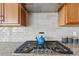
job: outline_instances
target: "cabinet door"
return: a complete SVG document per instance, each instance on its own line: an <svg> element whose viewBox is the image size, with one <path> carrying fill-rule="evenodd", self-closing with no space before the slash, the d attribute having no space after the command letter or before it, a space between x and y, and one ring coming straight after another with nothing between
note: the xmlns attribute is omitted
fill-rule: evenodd
<svg viewBox="0 0 79 59"><path fill-rule="evenodd" d="M78 13L79 9L78 11L79 5L75 3L74 4L72 3L68 3L70 4L66 4L66 24L79 24Z"/></svg>
<svg viewBox="0 0 79 59"><path fill-rule="evenodd" d="M18 4L16 3L5 3L5 19L4 24L17 24L18 22Z"/></svg>

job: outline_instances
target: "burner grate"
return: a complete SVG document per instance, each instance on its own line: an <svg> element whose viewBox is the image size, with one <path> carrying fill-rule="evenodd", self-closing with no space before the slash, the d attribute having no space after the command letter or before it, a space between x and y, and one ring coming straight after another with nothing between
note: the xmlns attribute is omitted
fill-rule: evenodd
<svg viewBox="0 0 79 59"><path fill-rule="evenodd" d="M44 46L36 45L36 42L34 41L27 41L15 50L15 53L31 53L29 52L36 53L44 53L49 52L50 53L54 52L66 54L73 54L73 53L70 49L59 42L57 41L46 41L46 44Z"/></svg>

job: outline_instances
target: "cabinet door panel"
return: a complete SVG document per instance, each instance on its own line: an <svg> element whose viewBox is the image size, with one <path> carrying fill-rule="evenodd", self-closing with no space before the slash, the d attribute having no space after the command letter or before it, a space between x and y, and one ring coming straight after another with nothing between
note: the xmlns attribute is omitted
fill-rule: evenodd
<svg viewBox="0 0 79 59"><path fill-rule="evenodd" d="M78 15L78 10L79 12L78 8L78 4L73 3L75 4L72 3L70 4L66 4L66 8L67 16L66 23L69 24L79 24Z"/></svg>
<svg viewBox="0 0 79 59"><path fill-rule="evenodd" d="M10 23L13 24L11 23L15 24L13 23L18 23L18 4L16 3L6 3L5 6L5 22L3 23Z"/></svg>

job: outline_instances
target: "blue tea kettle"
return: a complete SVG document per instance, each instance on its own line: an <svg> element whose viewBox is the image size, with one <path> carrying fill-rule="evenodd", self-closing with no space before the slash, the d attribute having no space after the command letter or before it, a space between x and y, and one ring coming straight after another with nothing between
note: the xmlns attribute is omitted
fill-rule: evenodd
<svg viewBox="0 0 79 59"><path fill-rule="evenodd" d="M45 43L45 37L42 35L40 35L36 37L36 41L37 45L42 45L42 47Z"/></svg>
<svg viewBox="0 0 79 59"><path fill-rule="evenodd" d="M36 37L37 46L38 45L44 45L45 43L45 38L42 36L38 37Z"/></svg>

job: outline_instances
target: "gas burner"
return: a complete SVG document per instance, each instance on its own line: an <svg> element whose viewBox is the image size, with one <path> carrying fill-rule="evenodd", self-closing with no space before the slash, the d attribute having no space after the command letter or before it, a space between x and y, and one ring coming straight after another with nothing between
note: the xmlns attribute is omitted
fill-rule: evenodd
<svg viewBox="0 0 79 59"><path fill-rule="evenodd" d="M52 53L52 49L50 48L45 44L44 46L38 45L37 45L34 47L33 48L32 52L35 53L36 52L41 53L39 52L43 53L48 52Z"/></svg>
<svg viewBox="0 0 79 59"><path fill-rule="evenodd" d="M36 42L34 41L27 41L15 50L15 53L32 53L30 52L35 53L37 52L38 53L42 52L41 53L51 52L49 53L56 52L66 54L73 54L73 53L70 49L59 42L57 41L46 41L46 44L44 46L36 45Z"/></svg>
<svg viewBox="0 0 79 59"><path fill-rule="evenodd" d="M47 52L52 53L53 52L52 49L46 48L47 49L42 48L38 49L40 48L35 48L31 51L34 53L46 53Z"/></svg>

